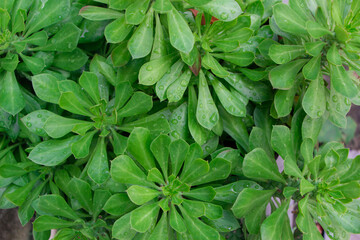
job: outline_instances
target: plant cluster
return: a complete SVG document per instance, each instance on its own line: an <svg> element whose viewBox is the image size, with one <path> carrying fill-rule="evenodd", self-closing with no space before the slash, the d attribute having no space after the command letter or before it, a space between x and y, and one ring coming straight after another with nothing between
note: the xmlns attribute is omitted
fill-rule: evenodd
<svg viewBox="0 0 360 240"><path fill-rule="evenodd" d="M360 0L290 0L288 5L277 0L7 0L0 3L0 209L18 208L18 217L23 225L32 221L34 240L48 240L52 229L57 229L55 240L91 239L147 240L168 239L220 240L225 239L266 240L324 239L316 225L320 225L330 238L336 240L348 240L351 233L360 233L360 157L348 158L349 151L341 142L330 141L326 134L329 129L336 133L335 140L345 140L341 133L351 133L354 125L346 116L352 104L360 104ZM295 213L296 223L290 224L288 211ZM280 170L277 163L280 158L284 160L284 170Z"/></svg>

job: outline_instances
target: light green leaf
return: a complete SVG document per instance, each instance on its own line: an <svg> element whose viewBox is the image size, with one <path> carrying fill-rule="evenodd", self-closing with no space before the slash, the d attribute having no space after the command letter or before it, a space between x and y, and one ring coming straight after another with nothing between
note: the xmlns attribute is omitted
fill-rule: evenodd
<svg viewBox="0 0 360 240"><path fill-rule="evenodd" d="M20 55L27 67L31 72L34 75L41 73L45 66L45 63L43 59L35 57L31 57L21 54Z"/></svg>
<svg viewBox="0 0 360 240"><path fill-rule="evenodd" d="M126 14L125 12L126 21L128 24L137 25L141 23L142 23L145 18L145 15L147 11L150 1L151 0L134 0L126 9Z"/></svg>
<svg viewBox="0 0 360 240"><path fill-rule="evenodd" d="M171 54L166 56L158 58L148 62L141 67L139 74L139 83L145 85L152 85L159 81L171 67L173 63L173 62L177 60L177 55Z"/></svg>
<svg viewBox="0 0 360 240"><path fill-rule="evenodd" d="M223 78L229 76L229 72L224 69L220 64L210 53L206 52L205 56L202 57L202 66L203 66L207 69L211 69L212 72L217 76L221 78Z"/></svg>
<svg viewBox="0 0 360 240"><path fill-rule="evenodd" d="M67 52L71 52L76 49L80 36L81 31L77 26L72 23L67 23L51 38L45 46L37 47L31 50L36 51L56 51Z"/></svg>
<svg viewBox="0 0 360 240"><path fill-rule="evenodd" d="M106 212L114 216L121 216L131 211L137 207L134 203L133 204L126 193L118 193L113 195L108 199L103 208L105 212Z"/></svg>
<svg viewBox="0 0 360 240"><path fill-rule="evenodd" d="M249 214L252 210L265 203L268 203L273 194L275 193L276 189L270 190L258 190L250 188L245 188L245 189L241 191L231 209L234 214L237 218L241 218Z"/></svg>
<svg viewBox="0 0 360 240"><path fill-rule="evenodd" d="M324 84L324 80L318 75L317 79L313 80L310 84L303 98L302 104L303 106L304 111L312 118L317 118L321 117L324 113L326 109L326 93Z"/></svg>
<svg viewBox="0 0 360 240"><path fill-rule="evenodd" d="M37 232L50 231L48 230L55 229L70 228L80 224L81 223L72 222L64 220L54 217L44 215L46 216L41 216L35 219L35 220L33 223L33 229Z"/></svg>
<svg viewBox="0 0 360 240"><path fill-rule="evenodd" d="M118 110L118 112L117 116L120 117L129 117L148 112L153 106L152 97L142 92L135 92L125 106Z"/></svg>
<svg viewBox="0 0 360 240"><path fill-rule="evenodd" d="M80 77L79 79L79 83L81 87L85 90L95 103L99 103L100 101L100 97L98 80L97 75L91 72L86 72L84 71Z"/></svg>
<svg viewBox="0 0 360 240"><path fill-rule="evenodd" d="M189 150L189 146L184 140L180 139L173 141L169 146L170 157L171 161L171 171L174 176L177 176L184 162Z"/></svg>
<svg viewBox="0 0 360 240"><path fill-rule="evenodd" d="M155 139L153 140L150 146L151 151L160 167L166 179L167 179L168 173L168 164L169 152L169 148L171 141L170 137L166 135L160 135Z"/></svg>
<svg viewBox="0 0 360 240"><path fill-rule="evenodd" d="M208 173L202 176L200 176L191 184L195 185L198 185L207 183L219 180L225 179L230 175L231 169L232 167L230 162L224 159L220 158L216 158L212 160L211 161L209 165L210 169Z"/></svg>
<svg viewBox="0 0 360 240"><path fill-rule="evenodd" d="M84 102L79 99L75 94L74 92L62 92L59 99L59 103L60 107L72 113L73 113L85 116L93 116L93 115L90 111L87 105L84 105Z"/></svg>
<svg viewBox="0 0 360 240"><path fill-rule="evenodd" d="M312 58L303 68L302 72L305 78L311 80L316 80L321 73L321 54L320 54L317 56Z"/></svg>
<svg viewBox="0 0 360 240"><path fill-rule="evenodd" d="M326 57L328 61L332 64L339 66L342 65L342 61L343 62L339 53L339 49L337 47L335 43L330 47L330 48L327 53Z"/></svg>
<svg viewBox="0 0 360 240"><path fill-rule="evenodd" d="M60 96L60 92L58 86L58 79L52 75L50 74L45 73L43 74L37 75L32 77L32 82L34 90L37 96L42 100L48 102L57 104L59 100Z"/></svg>
<svg viewBox="0 0 360 240"><path fill-rule="evenodd" d="M170 209L170 214L169 223L172 228L176 231L180 233L182 233L186 231L186 227L184 221L184 220L178 212L174 205L172 203Z"/></svg>
<svg viewBox="0 0 360 240"><path fill-rule="evenodd" d="M105 20L116 19L120 18L124 16L121 12L113 10L108 8L104 8L95 6L86 6L80 9L79 15L86 19L94 21L101 21Z"/></svg>
<svg viewBox="0 0 360 240"><path fill-rule="evenodd" d="M160 207L159 208L157 201L156 203L148 204L149 205L144 205L132 211L131 214L130 220L132 229L133 229L141 233L145 233L155 222L157 218Z"/></svg>
<svg viewBox="0 0 360 240"><path fill-rule="evenodd" d="M136 231L131 228L130 219L130 213L129 213L116 220L112 228L112 236L117 239L122 240L126 240L131 239L136 235Z"/></svg>
<svg viewBox="0 0 360 240"><path fill-rule="evenodd" d="M184 64L181 60L179 60L171 66L170 73L167 73L157 82L155 90L156 90L156 94L159 98L161 102L167 98L166 93L169 86L180 77L181 72L182 68L183 70Z"/></svg>
<svg viewBox="0 0 360 240"><path fill-rule="evenodd" d="M276 67L271 70L269 76L270 81L273 87L279 89L290 89L293 85L295 81L296 76L300 70L307 61L308 60L302 59L298 59Z"/></svg>
<svg viewBox="0 0 360 240"><path fill-rule="evenodd" d="M284 159L288 156L295 160L295 155L292 144L290 131L288 127L281 125L274 125L271 134L271 144L274 150Z"/></svg>
<svg viewBox="0 0 360 240"><path fill-rule="evenodd" d="M58 195L53 194L51 195L43 195L34 201L32 205L37 213L41 215L45 215L50 214L50 215L59 216L74 220L81 219L77 215L74 210L71 209L64 199L64 198Z"/></svg>
<svg viewBox="0 0 360 240"><path fill-rule="evenodd" d="M198 188L194 189L191 189L190 192L183 192L182 195L199 200L209 202L211 202L214 198L216 194L215 190L211 186L207 186L207 187Z"/></svg>
<svg viewBox="0 0 360 240"><path fill-rule="evenodd" d="M151 141L150 136L150 132L148 129L142 128L135 128L131 133L128 139L128 142L127 149L134 157L146 170L150 170L152 168L156 167L155 164L155 160L151 152L150 147Z"/></svg>
<svg viewBox="0 0 360 240"><path fill-rule="evenodd" d="M200 159L197 159L192 161L192 166L191 168L186 170L187 171L183 171L180 177L181 181L190 184L191 186L193 182L194 182L200 177L204 175L208 172L210 168L208 162L204 160Z"/></svg>
<svg viewBox="0 0 360 240"><path fill-rule="evenodd" d="M87 212L92 213L93 207L93 197L92 190L90 184L81 179L74 177L68 184L69 194L70 192L71 197L75 198L80 204Z"/></svg>
<svg viewBox="0 0 360 240"><path fill-rule="evenodd" d="M273 161L269 158L264 150L260 148L256 148L246 155L244 159L243 166L243 171L244 175L250 178L253 178L267 180L267 179L272 180L283 183L287 183L286 182L280 173L274 161Z"/></svg>
<svg viewBox="0 0 360 240"><path fill-rule="evenodd" d="M153 26L154 13L153 9L152 9L148 11L148 12L145 19L136 30L130 39L128 43L128 47L129 51L134 59L141 58L147 56L151 51L153 44L153 39L154 41L153 34L154 31Z"/></svg>
<svg viewBox="0 0 360 240"><path fill-rule="evenodd" d="M210 92L204 73L200 70L199 81L199 97L197 106L196 117L201 126L205 128L210 130L213 129L219 120L219 114L216 106Z"/></svg>
<svg viewBox="0 0 360 240"><path fill-rule="evenodd" d="M164 212L161 217L154 230L151 234L149 238L149 240L155 240L164 239L168 238L168 225L167 214L168 213Z"/></svg>
<svg viewBox="0 0 360 240"><path fill-rule="evenodd" d="M289 222L287 212L289 206L290 200L286 201L288 202L281 203L283 204L274 212L267 218L265 220L261 226L261 237L262 239L275 240L282 239L281 237L283 233L283 229L286 224L287 220Z"/></svg>
<svg viewBox="0 0 360 240"><path fill-rule="evenodd" d="M182 73L180 77L179 77L167 88L166 95L170 103L171 102L177 102L181 100L187 88L191 78L192 74L190 69L187 69Z"/></svg>
<svg viewBox="0 0 360 240"><path fill-rule="evenodd" d="M306 193L310 192L315 189L315 186L305 179L303 179L305 178L301 179L300 186L300 193L303 197Z"/></svg>
<svg viewBox="0 0 360 240"><path fill-rule="evenodd" d="M155 10L161 13L165 13L172 10L173 7L170 1L171 0L156 0L154 5L153 6L154 10Z"/></svg>
<svg viewBox="0 0 360 240"><path fill-rule="evenodd" d="M224 22L229 22L237 18L242 12L242 10L239 5L235 0L213 0L211 1L201 1L200 0L201 4L197 0L196 3L200 5L199 6L198 7L208 13ZM194 0L192 0L193 3Z"/></svg>
<svg viewBox="0 0 360 240"><path fill-rule="evenodd" d="M79 124L87 123L87 122L80 120L70 118L66 118L55 114L52 114L52 115L48 117L44 125L44 129L49 136L53 138L60 138L71 132L74 127ZM91 123L89 122L89 124L93 124Z"/></svg>
<svg viewBox="0 0 360 240"><path fill-rule="evenodd" d="M56 23L66 18L69 14L71 10L70 5L71 7L71 0L65 0L60 2L56 0L49 0L44 2L41 10L35 9L32 11L36 12L27 20L26 25L26 35L24 36L29 36L30 34L35 32L41 29Z"/></svg>
<svg viewBox="0 0 360 240"><path fill-rule="evenodd" d="M171 11L167 12L167 18L169 29L169 31L170 41L173 47L180 51L185 53L189 53L192 49L194 45L195 42L193 34L187 23L181 14L174 8Z"/></svg>
<svg viewBox="0 0 360 240"><path fill-rule="evenodd" d="M111 165L111 177L116 181L121 183L130 184L135 184L145 186L154 187L152 186L154 185L147 181L146 176L143 171L139 168L131 158L125 155L121 155L112 160Z"/></svg>
<svg viewBox="0 0 360 240"><path fill-rule="evenodd" d="M304 54L305 54L305 50L303 46L301 45L284 45L272 44L269 50L269 55L272 60L276 63L279 64L284 64Z"/></svg>
<svg viewBox="0 0 360 240"><path fill-rule="evenodd" d="M157 197L162 193L158 191L150 188L149 188L136 185L133 185L128 188L127 193L129 197L132 202L138 205L142 205Z"/></svg>
<svg viewBox="0 0 360 240"><path fill-rule="evenodd" d="M286 32L296 35L306 35L307 33L306 26L306 22L293 10L287 5L283 3L279 3L274 6L273 7L273 12L276 23L280 29Z"/></svg>
<svg viewBox="0 0 360 240"><path fill-rule="evenodd" d="M330 64L330 69L331 87L333 88L339 93L346 97L351 98L356 96L358 92L358 90L356 86L342 65L338 66L336 65Z"/></svg>
<svg viewBox="0 0 360 240"><path fill-rule="evenodd" d="M238 66L243 67L250 65L253 61L255 57L253 52L244 52L238 51L240 52L226 53L215 53L211 55L217 58L219 58L234 64Z"/></svg>
<svg viewBox="0 0 360 240"><path fill-rule="evenodd" d="M17 82L14 72L8 72L6 71L0 75L0 77L2 80L0 84L1 85L0 90L0 107L7 112L13 115L15 115L21 111L25 106L25 100L20 88Z"/></svg>
<svg viewBox="0 0 360 240"><path fill-rule="evenodd" d="M306 24L306 29L310 36L316 39L318 39L326 35L333 35L333 33L319 24L318 22L312 21L307 21Z"/></svg>
<svg viewBox="0 0 360 240"><path fill-rule="evenodd" d="M315 42L306 42L304 45L305 48L307 53L312 56L314 57L319 55L321 52L323 48L326 44L325 42L321 41L317 41Z"/></svg>
<svg viewBox="0 0 360 240"><path fill-rule="evenodd" d="M88 175L95 183L100 184L104 183L109 177L109 165L107 155L106 147L105 138L101 137L95 148L94 152L89 160L89 165L87 171Z"/></svg>
<svg viewBox="0 0 360 240"><path fill-rule="evenodd" d="M67 139L59 140L52 140L44 141L35 146L30 153L28 158L34 162L40 165L49 166L55 166L60 164L64 162L71 154L71 147L72 143L76 142L81 137L77 136L73 136Z"/></svg>

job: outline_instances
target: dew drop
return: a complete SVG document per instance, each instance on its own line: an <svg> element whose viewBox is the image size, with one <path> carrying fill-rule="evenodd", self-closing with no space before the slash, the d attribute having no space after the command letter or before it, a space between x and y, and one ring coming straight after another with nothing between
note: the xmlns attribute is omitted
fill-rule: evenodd
<svg viewBox="0 0 360 240"><path fill-rule="evenodd" d="M146 68L147 71L152 71L153 69L154 68L150 65L149 64Z"/></svg>
<svg viewBox="0 0 360 240"><path fill-rule="evenodd" d="M160 85L159 88L159 90L164 90L164 86L162 85Z"/></svg>
<svg viewBox="0 0 360 240"><path fill-rule="evenodd" d="M27 127L31 127L33 125L29 122L27 123L26 124Z"/></svg>
<svg viewBox="0 0 360 240"><path fill-rule="evenodd" d="M42 115L40 114L37 115L38 118L42 118Z"/></svg>
<svg viewBox="0 0 360 240"><path fill-rule="evenodd" d="M332 100L333 102L337 102L338 100L338 98L335 94L333 97L332 95Z"/></svg>
<svg viewBox="0 0 360 240"><path fill-rule="evenodd" d="M318 111L317 114L318 117L321 117L322 116L322 112L320 111Z"/></svg>
<svg viewBox="0 0 360 240"><path fill-rule="evenodd" d="M210 120L212 123L216 123L218 120L218 115L217 117L216 113L213 113L210 118Z"/></svg>
<svg viewBox="0 0 360 240"><path fill-rule="evenodd" d="M175 119L171 120L171 123L174 124L174 125L178 123L179 122Z"/></svg>
<svg viewBox="0 0 360 240"><path fill-rule="evenodd" d="M228 13L222 13L220 17L222 17L220 18L224 20L228 19Z"/></svg>

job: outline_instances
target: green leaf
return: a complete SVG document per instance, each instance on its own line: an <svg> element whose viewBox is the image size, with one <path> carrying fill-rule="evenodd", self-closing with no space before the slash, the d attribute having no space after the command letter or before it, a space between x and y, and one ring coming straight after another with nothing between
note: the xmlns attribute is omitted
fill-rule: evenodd
<svg viewBox="0 0 360 240"><path fill-rule="evenodd" d="M327 53L326 57L328 61L332 64L337 65L342 65L342 61L343 62L339 53L339 49L337 47L335 43L330 47L330 48Z"/></svg>
<svg viewBox="0 0 360 240"><path fill-rule="evenodd" d="M125 20L125 16L121 15L114 21L106 26L104 33L107 42L112 43L119 43L125 40L126 38L130 33L133 28L133 25L127 24Z"/></svg>
<svg viewBox="0 0 360 240"><path fill-rule="evenodd" d="M115 154L118 155L124 154L125 151L127 146L127 137L124 136L118 133L112 128L111 130L112 134L112 136L110 139L111 145L112 143L113 149Z"/></svg>
<svg viewBox="0 0 360 240"><path fill-rule="evenodd" d="M184 192L182 193L184 196L192 198L203 201L210 202L213 200L216 194L215 190L211 186L207 186L207 187L198 188L194 189L191 189L190 192Z"/></svg>
<svg viewBox="0 0 360 240"><path fill-rule="evenodd" d="M320 54L317 56L312 58L303 68L302 72L305 78L311 80L316 80L321 73L321 54Z"/></svg>
<svg viewBox="0 0 360 240"><path fill-rule="evenodd" d="M43 59L35 57L31 57L20 54L20 55L27 67L31 72L31 73L35 75L41 73L45 66L45 63Z"/></svg>
<svg viewBox="0 0 360 240"><path fill-rule="evenodd" d="M34 201L32 205L37 213L41 215L47 215L47 214L51 215L64 217L69 219L76 220L80 218L81 217L78 217L74 210L71 209L64 199L64 198L58 195L53 194L51 195L43 195Z"/></svg>
<svg viewBox="0 0 360 240"><path fill-rule="evenodd" d="M246 107L244 103L240 100L233 94L217 79L211 75L209 75L209 78L214 89L221 103L224 107L226 111L232 115L239 117L245 117L246 113Z"/></svg>
<svg viewBox="0 0 360 240"><path fill-rule="evenodd" d="M193 238L193 239L204 240L220 240L220 236L218 232L218 231L207 225L201 221L197 218L194 218L190 216L188 212L184 208L180 208L184 218L187 229Z"/></svg>
<svg viewBox="0 0 360 240"><path fill-rule="evenodd" d="M32 77L32 82L34 90L37 96L42 100L48 102L57 104L59 100L60 96L60 92L58 86L58 79L52 75L50 74L45 73L43 74L37 75Z"/></svg>
<svg viewBox="0 0 360 240"><path fill-rule="evenodd" d="M317 22L313 21L307 21L306 24L306 29L310 36L316 39L318 39L326 35L333 35L333 33L322 26Z"/></svg>
<svg viewBox="0 0 360 240"><path fill-rule="evenodd" d="M148 204L149 205L144 205L132 211L131 214L130 220L132 229L136 230L137 232L144 233L154 224L157 218L160 207L159 208L157 201L156 203Z"/></svg>
<svg viewBox="0 0 360 240"><path fill-rule="evenodd" d="M196 118L197 103L197 99L194 87L192 85L190 88L189 86L188 105L188 122L189 130L196 143L200 144L201 145L205 144L209 137L210 132L199 124Z"/></svg>
<svg viewBox="0 0 360 240"><path fill-rule="evenodd" d="M282 3L279 3L274 6L273 7L273 12L276 23L280 29L286 32L296 35L306 35L307 33L306 26L306 22L293 10L287 5Z"/></svg>
<svg viewBox="0 0 360 240"><path fill-rule="evenodd" d="M190 184L191 186L193 182L194 182L200 177L204 175L208 172L210 168L208 162L204 160L200 159L196 159L191 162L192 166L191 168L186 170L187 171L183 171L180 177L181 181Z"/></svg>
<svg viewBox="0 0 360 240"><path fill-rule="evenodd" d="M177 60L177 55L171 54L166 56L158 58L148 62L141 67L139 74L139 83L145 85L149 86L154 84L160 80L171 67L174 61Z"/></svg>
<svg viewBox="0 0 360 240"><path fill-rule="evenodd" d="M216 53L211 55L217 58L219 58L234 64L238 66L243 67L250 65L253 61L255 57L253 52L234 52L232 53Z"/></svg>
<svg viewBox="0 0 360 240"><path fill-rule="evenodd" d="M318 118L322 116L325 112L326 108L326 97L325 92L326 94L323 78L318 75L317 79L313 80L310 84L304 96L302 103L304 111L312 118Z"/></svg>
<svg viewBox="0 0 360 240"><path fill-rule="evenodd" d="M296 78L295 83L289 90L278 90L275 95L274 100L274 107L276 111L278 117L284 117L290 114L294 104L293 100L296 94L298 88L299 82L300 84L299 78Z"/></svg>
<svg viewBox="0 0 360 240"><path fill-rule="evenodd" d="M44 125L44 129L49 136L53 138L60 138L72 131L72 130L76 125L86 123L85 121L70 118L66 118L55 114L52 114L52 115L48 117ZM93 123L88 123L91 124Z"/></svg>
<svg viewBox="0 0 360 240"><path fill-rule="evenodd" d="M121 107L123 107L125 103L129 100L133 93L133 90L130 83L128 82L121 82L123 83L119 83L115 88L115 107L118 111Z"/></svg>
<svg viewBox="0 0 360 240"><path fill-rule="evenodd" d="M71 8L70 9L71 4L71 0L66 0L59 2L56 0L48 0L47 2L43 3L42 2L43 6L41 10L33 10L35 13L27 20L26 25L26 35L24 36L29 36L30 34L35 32L41 29L56 23L64 19L69 15Z"/></svg>
<svg viewBox="0 0 360 240"><path fill-rule="evenodd" d="M356 181L352 181L347 183L336 185L332 190L336 191L340 191L346 198L355 199L359 198L360 196L360 184Z"/></svg>
<svg viewBox="0 0 360 240"><path fill-rule="evenodd" d="M205 128L210 130L213 129L219 120L219 114L215 104L212 98L204 73L200 70L199 81L199 97L196 114L196 117L201 126Z"/></svg>
<svg viewBox="0 0 360 240"><path fill-rule="evenodd" d="M204 57L202 57L202 66L203 66L207 69L211 69L214 74L219 77L222 78L229 76L229 72L224 69L220 64L210 53L206 52Z"/></svg>
<svg viewBox="0 0 360 240"><path fill-rule="evenodd" d="M321 41L317 41L315 42L306 42L304 45L305 48L307 53L312 56L314 57L319 55L321 52L323 48L326 44L325 42Z"/></svg>
<svg viewBox="0 0 360 240"><path fill-rule="evenodd" d="M269 50L269 55L272 60L276 63L279 64L284 64L304 54L305 54L305 50L303 46L301 45L284 45L272 44Z"/></svg>
<svg viewBox="0 0 360 240"><path fill-rule="evenodd" d="M242 12L242 10L236 0L213 0L211 1L201 1L201 3L198 1L195 2L199 5L198 7L208 13L224 22L229 22L237 18ZM194 0L192 0L193 3Z"/></svg>
<svg viewBox="0 0 360 240"><path fill-rule="evenodd" d="M162 193L158 191L150 188L149 188L136 185L133 185L128 188L127 193L129 197L132 202L138 205L142 205L157 197Z"/></svg>
<svg viewBox="0 0 360 240"><path fill-rule="evenodd" d="M125 155L121 155L112 160L111 165L111 171L110 169L111 176L114 180L121 183L130 184L135 184L145 186L154 187L152 186L154 185L147 181L146 176L143 171L139 168L131 158Z"/></svg>
<svg viewBox="0 0 360 240"><path fill-rule="evenodd" d="M155 228L151 234L149 238L149 240L153 240L164 239L168 238L168 225L167 214L165 211L162 215L162 216L158 222Z"/></svg>
<svg viewBox="0 0 360 240"><path fill-rule="evenodd" d="M172 10L173 7L170 1L171 0L156 0L154 5L153 6L154 10L155 10L161 13L165 13Z"/></svg>
<svg viewBox="0 0 360 240"><path fill-rule="evenodd" d="M189 150L189 146L184 140L180 139L173 141L169 146L169 150L171 162L171 171L174 176L177 176L182 166L187 155Z"/></svg>
<svg viewBox="0 0 360 240"><path fill-rule="evenodd" d="M151 151L160 167L166 179L167 179L168 173L168 164L169 152L169 148L171 141L170 137L166 135L160 135L155 139L153 140L150 146Z"/></svg>
<svg viewBox="0 0 360 240"><path fill-rule="evenodd" d="M351 98L356 96L358 92L356 85L354 83L342 65L338 66L336 65L330 64L330 70L331 86L339 93L346 97Z"/></svg>
<svg viewBox="0 0 360 240"><path fill-rule="evenodd" d="M191 79L192 74L190 69L188 69L182 73L180 77L177 78L174 82L170 84L168 88L167 87L166 95L170 103L171 102L177 102L181 100L186 90Z"/></svg>
<svg viewBox="0 0 360 240"><path fill-rule="evenodd" d="M0 75L0 78L2 78L0 92L0 107L7 112L13 115L17 114L18 113L25 107L25 100L20 88L17 82L14 72L7 72L7 71Z"/></svg>
<svg viewBox="0 0 360 240"><path fill-rule="evenodd" d="M275 193L276 189L272 190L258 190L250 188L245 188L245 189L241 191L231 209L234 214L237 218L241 218L251 213L252 210L265 203L268 203L273 194Z"/></svg>
<svg viewBox="0 0 360 240"><path fill-rule="evenodd" d="M27 197L31 192L33 189L33 188L39 179L39 177L37 177L30 182L19 188L9 193L4 194L4 195L9 201L17 206L21 206L25 201Z"/></svg>
<svg viewBox="0 0 360 240"><path fill-rule="evenodd" d="M81 31L77 26L72 23L67 23L51 38L45 46L39 47L32 49L34 51L56 51L67 52L71 52L76 49L80 36Z"/></svg>
<svg viewBox="0 0 360 240"><path fill-rule="evenodd" d="M81 87L85 90L95 103L99 103L100 101L100 97L98 80L97 75L91 72L86 72L84 71L80 77L79 79L79 83Z"/></svg>
<svg viewBox="0 0 360 240"><path fill-rule="evenodd" d="M30 44L40 46L45 46L48 40L48 33L47 35L46 31L41 31L33 34L29 37L28 37L21 42L24 42Z"/></svg>
<svg viewBox="0 0 360 240"><path fill-rule="evenodd" d="M274 150L284 159L288 156L295 160L295 154L293 150L291 138L290 131L286 126L280 125L274 125L273 128L271 135L271 144Z"/></svg>
<svg viewBox="0 0 360 240"><path fill-rule="evenodd" d="M205 209L205 216L208 218L212 220L219 219L223 216L223 210L221 206L219 205L214 204L210 203L204 203Z"/></svg>
<svg viewBox="0 0 360 240"><path fill-rule="evenodd" d="M154 30L153 27L154 11L151 9L147 14L145 19L136 30L130 39L128 43L128 47L129 51L134 59L141 58L147 56L151 51L153 44L153 39L154 41L153 34Z"/></svg>
<svg viewBox="0 0 360 240"><path fill-rule="evenodd" d="M157 168L151 168L153 169L149 170L147 178L148 181L154 182L165 185L165 182L161 173Z"/></svg>
<svg viewBox="0 0 360 240"><path fill-rule="evenodd" d="M187 23L181 14L174 8L171 11L167 12L167 18L169 29L170 42L173 47L180 51L185 53L189 53L192 49L194 45L195 41L193 34Z"/></svg>
<svg viewBox="0 0 360 240"><path fill-rule="evenodd" d="M97 218L102 211L106 203L111 196L111 194L109 190L97 189L95 190L94 190L92 206L92 211L94 219L95 218Z"/></svg>
<svg viewBox="0 0 360 240"><path fill-rule="evenodd" d="M287 221L290 221L288 220L287 211L289 206L290 200L286 201L288 202L281 203L283 204L274 212L267 218L265 220L261 226L261 238L264 239L275 240L282 239L281 236L283 233L283 228Z"/></svg>
<svg viewBox="0 0 360 240"><path fill-rule="evenodd" d="M130 219L130 213L129 213L116 220L112 228L112 236L117 239L122 240L132 239L136 234L136 231L131 228Z"/></svg>
<svg viewBox="0 0 360 240"><path fill-rule="evenodd" d="M56 229L69 228L73 227L77 225L80 225L80 223L72 222L60 219L55 217L49 216L41 216L37 218L36 218L34 222L33 223L33 227L35 231L40 232L47 231L52 229Z"/></svg>
<svg viewBox="0 0 360 240"><path fill-rule="evenodd" d="M343 174L340 178L340 180L342 183L352 181L356 181L360 180L360 170L359 172L360 166L360 156L356 156L352 161L351 166L346 173Z"/></svg>
<svg viewBox="0 0 360 240"><path fill-rule="evenodd" d="M209 165L210 169L208 173L202 176L199 176L193 183L193 185L198 185L207 183L219 180L225 179L230 175L231 169L232 167L230 162L224 159L220 158L216 158L211 161Z"/></svg>
<svg viewBox="0 0 360 240"><path fill-rule="evenodd" d="M84 102L79 99L74 92L62 92L59 99L59 103L60 107L72 113L73 113L85 116L93 116L89 109L89 106L85 105Z"/></svg>
<svg viewBox="0 0 360 240"><path fill-rule="evenodd" d="M135 92L125 106L118 110L118 112L117 116L120 117L129 117L148 112L153 106L152 97L142 92Z"/></svg>
<svg viewBox="0 0 360 240"><path fill-rule="evenodd" d="M150 1L151 0L135 0L126 8L126 12L125 17L126 17L126 21L128 24L137 25L141 23L142 23L145 18L145 14L147 11Z"/></svg>
<svg viewBox="0 0 360 240"><path fill-rule="evenodd" d="M49 166L55 166L60 164L64 162L71 154L71 145L79 139L79 136L73 136L66 139L60 140L52 140L44 141L35 146L28 156L30 160L40 165Z"/></svg>
<svg viewBox="0 0 360 240"><path fill-rule="evenodd" d="M91 213L93 209L92 205L93 199L91 186L86 182L83 180L74 177L68 184L69 194L70 192L71 197L75 198L80 204L87 212Z"/></svg>
<svg viewBox="0 0 360 240"><path fill-rule="evenodd" d="M155 160L151 152L150 147L151 141L150 136L150 132L148 129L142 128L135 128L131 133L128 139L128 142L127 149L134 157L146 170L150 170L152 168L156 167L155 164Z"/></svg>
<svg viewBox="0 0 360 240"><path fill-rule="evenodd" d="M184 221L184 220L178 212L174 205L172 203L170 209L170 214L169 223L172 228L179 233L183 233L186 231L186 227Z"/></svg>
<svg viewBox="0 0 360 240"><path fill-rule="evenodd" d="M280 173L274 161L273 161L269 158L264 150L260 148L256 148L246 155L244 159L243 166L243 171L244 175L250 178L253 178L267 180L272 180L283 183L287 183L286 182Z"/></svg>
<svg viewBox="0 0 360 240"><path fill-rule="evenodd" d="M127 48L127 42L125 41L117 45L118 46L114 48L111 53L111 59L114 67L121 67L127 64L131 59L131 55L128 49ZM113 32L115 31L110 31Z"/></svg>
<svg viewBox="0 0 360 240"><path fill-rule="evenodd" d="M298 59L276 67L271 70L269 76L270 81L273 87L279 89L290 89L294 84L296 76L300 70L307 61L308 60L302 59Z"/></svg>
<svg viewBox="0 0 360 240"><path fill-rule="evenodd" d="M98 55L95 55L92 60L92 63L95 68L93 69L89 69L93 72L99 72L104 76L106 80L114 86L117 86L118 82L117 83L118 79L116 76L116 74L114 69L107 61L106 63L106 59ZM101 96L101 91L100 94Z"/></svg>
<svg viewBox="0 0 360 240"><path fill-rule="evenodd" d="M306 193L308 193L315 189L315 186L305 179L303 179L305 178L301 179L300 186L300 193L303 197Z"/></svg>
<svg viewBox="0 0 360 240"><path fill-rule="evenodd" d="M302 178L302 174L296 162L292 157L288 156L284 159L284 171L287 175L292 176L299 178Z"/></svg>
<svg viewBox="0 0 360 240"><path fill-rule="evenodd" d="M184 63L180 60L171 66L170 73L167 73L157 82L156 87L156 94L159 98L161 102L162 101L166 99L167 98L166 93L166 92L168 88L172 83L178 79L181 73L182 67L183 69Z"/></svg>
<svg viewBox="0 0 360 240"><path fill-rule="evenodd" d="M95 148L94 152L89 161L89 165L87 171L88 175L95 183L100 184L104 183L109 177L109 165L107 155L106 147L105 138L101 137L96 147Z"/></svg>
<svg viewBox="0 0 360 240"><path fill-rule="evenodd" d="M70 52L64 52L56 54L54 59L53 66L67 71L75 71L79 69L85 65L88 59L88 57L84 51L78 48L76 48L76 49Z"/></svg>
<svg viewBox="0 0 360 240"><path fill-rule="evenodd" d="M129 212L136 208L137 206L133 203L131 201L126 193L119 193L112 195L106 202L103 208L105 212L106 212L114 216L120 216Z"/></svg>
<svg viewBox="0 0 360 240"><path fill-rule="evenodd" d="M94 21L100 21L105 20L116 19L120 18L124 16L121 12L106 8L99 7L93 6L86 6L82 8L81 9L79 13L83 18Z"/></svg>

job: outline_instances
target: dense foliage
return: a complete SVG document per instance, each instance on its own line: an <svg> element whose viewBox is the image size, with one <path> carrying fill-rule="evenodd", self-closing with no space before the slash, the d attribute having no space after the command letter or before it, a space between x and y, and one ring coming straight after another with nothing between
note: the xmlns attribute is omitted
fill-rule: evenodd
<svg viewBox="0 0 360 240"><path fill-rule="evenodd" d="M0 9L0 209L18 208L18 216L22 224L32 221L34 240L48 240L52 229L57 229L56 240L90 239L149 240L161 239L198 240L236 239L259 240L324 239L316 225L320 225L332 240L348 240L351 233L360 233L360 157L349 159L349 151L341 142L333 141L327 130L336 133L334 139L348 141L354 125L346 116L352 104L360 104L360 0L290 0L288 5L277 0L1 0ZM297 221L291 224L288 214L292 210ZM284 170L279 168L277 159L283 159Z"/></svg>

